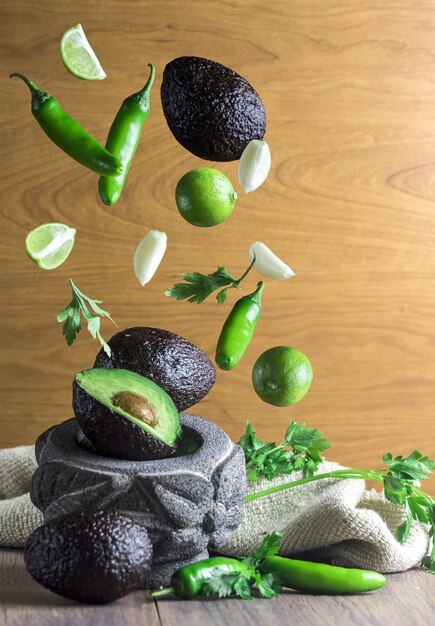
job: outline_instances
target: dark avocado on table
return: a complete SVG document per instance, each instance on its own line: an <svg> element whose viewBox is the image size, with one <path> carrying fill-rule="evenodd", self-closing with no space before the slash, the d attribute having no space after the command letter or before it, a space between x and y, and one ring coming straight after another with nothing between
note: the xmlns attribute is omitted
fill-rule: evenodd
<svg viewBox="0 0 435 626"><path fill-rule="evenodd" d="M126 515L113 511L90 509L82 509L55 519L36 529L28 538L24 554L26 568L35 580L55 593L70 599L82 602L101 603L113 602L139 588L150 571L152 555L152 545L146 529Z"/></svg>

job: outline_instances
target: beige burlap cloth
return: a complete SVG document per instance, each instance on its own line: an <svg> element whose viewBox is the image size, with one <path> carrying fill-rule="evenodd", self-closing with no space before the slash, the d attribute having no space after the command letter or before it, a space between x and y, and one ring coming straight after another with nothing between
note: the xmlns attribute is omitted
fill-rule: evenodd
<svg viewBox="0 0 435 626"><path fill-rule="evenodd" d="M220 549L221 553L234 556L243 556L259 544L266 533L276 531L284 534L281 555L293 555L315 551L316 556L325 557L340 565L373 569L383 572L403 571L419 564L430 548L427 529L420 523L414 522L408 541L403 545L395 540L394 531L404 518L402 509L384 500L380 494L374 491L366 491L363 480L349 480L326 479L300 486L245 504L243 520L228 542ZM0 450L0 546L23 547L28 535L43 522L42 515L31 503L29 493L31 477L36 465L33 445ZM256 491L291 480L287 476L281 476L271 482L261 478L251 490ZM342 467L333 463L322 463L318 473L324 473ZM301 473L293 473L291 481L301 477Z"/></svg>
<svg viewBox="0 0 435 626"><path fill-rule="evenodd" d="M43 522L42 513L31 503L29 493L32 474L37 466L33 446L21 446L14 448L0 450L0 546L9 547L23 547L28 535Z"/></svg>

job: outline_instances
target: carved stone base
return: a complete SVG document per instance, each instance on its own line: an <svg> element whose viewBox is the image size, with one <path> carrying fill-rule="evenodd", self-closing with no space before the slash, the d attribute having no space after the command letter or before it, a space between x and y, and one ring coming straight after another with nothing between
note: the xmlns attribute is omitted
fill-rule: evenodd
<svg viewBox="0 0 435 626"><path fill-rule="evenodd" d="M38 467L33 477L31 491L32 502L43 512L45 521L84 507L114 509L129 515L148 529L153 546L153 572L144 586L168 585L173 572L182 565L208 557L208 549L215 549L226 541L240 523L246 486L244 455L240 447L234 444L223 430L210 421L187 414L180 415L184 436L195 441L198 446L194 452L173 458L153 461L130 461L108 458L85 449L81 444L83 434L74 418L51 428L40 436L36 443Z"/></svg>

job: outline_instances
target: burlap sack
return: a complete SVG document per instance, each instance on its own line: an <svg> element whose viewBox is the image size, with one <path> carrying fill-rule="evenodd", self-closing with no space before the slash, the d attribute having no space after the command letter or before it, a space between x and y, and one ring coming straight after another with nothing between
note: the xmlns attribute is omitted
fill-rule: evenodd
<svg viewBox="0 0 435 626"><path fill-rule="evenodd" d="M32 531L43 523L42 513L31 503L29 493L32 474L37 466L35 457L34 446L21 446L15 448L0 450L0 546L7 547L23 547L28 536Z"/></svg>
<svg viewBox="0 0 435 626"><path fill-rule="evenodd" d="M326 558L339 565L372 569L385 573L403 571L418 565L429 550L429 539L428 532L424 525L414 521L408 541L403 545L396 540L394 534L396 528L404 519L404 509L385 500L379 492L366 490L364 481L352 479L328 479L297 486L245 504L244 517L237 530L220 550L225 555L244 556L261 542L262 537L268 532L277 531L284 535L281 554L285 556L295 555L314 551L316 557ZM270 482L262 478L249 491L259 491L274 485L296 480L303 476L299 471L290 476L279 476ZM325 463L320 466L318 473L325 473L343 467L333 463Z"/></svg>
<svg viewBox="0 0 435 626"><path fill-rule="evenodd" d="M398 544L394 536L394 530L402 522L404 513L402 509L386 501L376 491L366 491L362 480L349 480L325 479L280 492L246 504L242 523L220 552L234 556L243 556L259 544L266 533L274 531L283 532L284 538L281 554L293 555L315 551L317 556L326 557L337 564L373 569L383 572L403 571L419 564L429 550L429 539L427 530L421 523L413 523L410 537L405 545ZM36 466L33 446L22 446L17 448L0 450L0 546L23 547L28 535L43 522L42 515L32 504L28 493L32 474ZM289 482L289 477L281 476L270 482L261 478L252 490L257 491L278 483ZM327 472L342 467L332 463L322 463L319 473ZM301 473L294 473L290 479L295 480L301 477Z"/></svg>

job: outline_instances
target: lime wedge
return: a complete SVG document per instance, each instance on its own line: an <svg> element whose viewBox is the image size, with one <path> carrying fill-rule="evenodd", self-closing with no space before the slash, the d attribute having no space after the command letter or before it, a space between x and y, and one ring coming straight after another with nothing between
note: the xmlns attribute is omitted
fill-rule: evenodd
<svg viewBox="0 0 435 626"><path fill-rule="evenodd" d="M42 225L28 233L25 243L26 251L29 257L42 269L49 270L55 269L65 261L71 252L75 239L76 229L60 223L48 223Z"/></svg>
<svg viewBox="0 0 435 626"><path fill-rule="evenodd" d="M81 25L82 24L78 24L65 32L62 38L60 46L60 52L62 60L67 70L76 77L86 80L103 80L107 76L88 41Z"/></svg>

